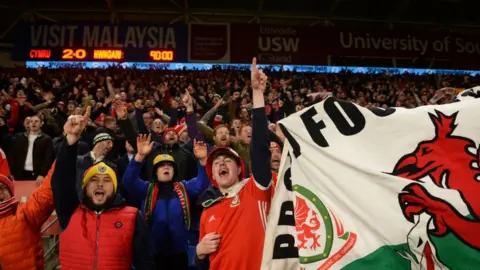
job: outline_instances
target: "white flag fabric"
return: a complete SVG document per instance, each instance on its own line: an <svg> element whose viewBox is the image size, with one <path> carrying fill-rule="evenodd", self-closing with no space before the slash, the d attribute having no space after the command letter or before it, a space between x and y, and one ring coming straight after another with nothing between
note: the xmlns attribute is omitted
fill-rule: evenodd
<svg viewBox="0 0 480 270"><path fill-rule="evenodd" d="M290 168L291 160L288 154L288 140L284 145L283 154L277 179L277 185L275 189L275 194L271 204L271 209L269 214L265 238L266 239L263 252L263 258L271 258L268 260L263 259L261 269L267 270L288 269L299 269L298 250L295 244L295 235L294 202L294 198L292 190L291 173Z"/></svg>
<svg viewBox="0 0 480 270"><path fill-rule="evenodd" d="M414 269L424 270L447 269L480 269L480 155L479 151L480 135L480 99L476 99L480 89L474 88L463 91L459 96L460 102L444 105L425 106L413 109L396 108L382 109L367 109L351 103L330 98L303 110L281 121L284 134L288 142L282 158L284 162L277 186L267 230L262 269L299 269L291 255L282 257L281 252L275 253L275 241L284 242L283 247L289 247L287 238L294 238L298 251L298 260L303 269L345 269L349 270ZM282 202L294 200L294 226L279 225L278 218L282 213ZM289 171L293 192L281 191L286 167Z"/></svg>

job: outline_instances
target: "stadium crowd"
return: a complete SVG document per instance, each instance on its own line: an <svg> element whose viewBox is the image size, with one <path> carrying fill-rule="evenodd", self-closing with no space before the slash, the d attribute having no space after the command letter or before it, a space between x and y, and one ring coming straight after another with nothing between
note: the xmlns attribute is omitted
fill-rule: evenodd
<svg viewBox="0 0 480 270"><path fill-rule="evenodd" d="M55 209L61 227L60 244L60 264L69 269L88 269L95 264L100 269L150 269L187 269L193 258L200 269L259 269L266 218L281 157L283 136L277 122L287 116L329 96L368 107L417 107L431 102L442 103L451 102L452 92L436 90L451 87L467 88L475 84L475 78L461 76L370 74L317 74L258 70L253 62L251 70L232 69L194 70L140 70L112 67L108 69L49 68L0 70L0 144L2 151L0 170L0 269L43 269L43 255L39 229ZM13 181L36 181L38 187L26 203L16 201ZM188 250L195 250L193 257Z"/></svg>

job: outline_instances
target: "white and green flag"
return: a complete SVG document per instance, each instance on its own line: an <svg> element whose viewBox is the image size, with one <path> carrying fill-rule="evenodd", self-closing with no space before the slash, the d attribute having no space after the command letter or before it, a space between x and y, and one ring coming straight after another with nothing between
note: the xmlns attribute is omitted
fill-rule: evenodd
<svg viewBox="0 0 480 270"><path fill-rule="evenodd" d="M391 270L396 269L434 270L441 269L480 269L480 99L468 99L479 94L475 89L469 89L460 101L447 105L425 106L413 109L394 108L386 109L367 109L351 103L330 98L282 120L283 130L288 140L283 156L283 161L267 227L262 269L299 269L298 261L303 269ZM292 248L292 238L295 243L296 249ZM293 201L293 206L288 207L289 202Z"/></svg>

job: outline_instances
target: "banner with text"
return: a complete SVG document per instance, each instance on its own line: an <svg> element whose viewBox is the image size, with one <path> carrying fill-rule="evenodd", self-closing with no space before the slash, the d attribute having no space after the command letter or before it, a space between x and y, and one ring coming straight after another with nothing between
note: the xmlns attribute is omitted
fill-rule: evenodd
<svg viewBox="0 0 480 270"><path fill-rule="evenodd" d="M28 60L36 57L50 60L66 60L75 58L71 60L100 60L100 57L88 57L88 52L95 50L118 52L125 56L123 61L133 61L146 62L150 61L183 62L187 60L188 28L184 25L142 25L129 23L115 25L109 24L70 23L58 24L47 24L30 24L24 25L17 35L13 55L14 59L23 60ZM52 57L37 57L41 52L52 54ZM72 53L65 58L65 50L72 50Z"/></svg>
<svg viewBox="0 0 480 270"><path fill-rule="evenodd" d="M189 26L189 37L188 60L190 62L224 63L230 63L230 25L226 23L224 24L201 24L191 23Z"/></svg>
<svg viewBox="0 0 480 270"><path fill-rule="evenodd" d="M312 35L311 28L302 27L253 25L239 24L231 24L231 31L232 63L250 63L252 58L256 56L260 64L327 64L327 56L323 51L318 49L318 45L323 41L317 39Z"/></svg>
<svg viewBox="0 0 480 270"><path fill-rule="evenodd" d="M427 33L392 31L354 31L334 29L328 29L317 27L302 27L232 24L231 29L232 63L247 63L251 61L251 57L256 56L263 63L290 64L328 64L328 56L396 57L401 58L413 58L422 57L428 59L449 59L458 68L469 68L480 67L480 38L473 36L457 36L447 33Z"/></svg>

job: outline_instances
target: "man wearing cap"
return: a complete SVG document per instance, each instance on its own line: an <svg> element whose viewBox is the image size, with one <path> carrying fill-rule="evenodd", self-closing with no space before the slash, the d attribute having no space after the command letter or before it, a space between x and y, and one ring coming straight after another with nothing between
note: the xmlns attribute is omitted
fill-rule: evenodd
<svg viewBox="0 0 480 270"><path fill-rule="evenodd" d="M141 208L149 227L151 241L155 259L156 269L175 270L188 269L188 258L187 254L188 240L188 232L191 222L191 211L190 202L195 200L198 195L211 185L205 170L205 166L207 155L207 146L202 142L194 141L194 153L199 163L197 167L197 177L189 180L178 181L179 168L171 155L165 154L158 154L153 161L153 171L156 181L150 183L143 181L139 177L143 162L152 150L151 135L142 135L137 138L137 153L130 163L124 174L123 183L126 189L128 198L142 201Z"/></svg>
<svg viewBox="0 0 480 270"><path fill-rule="evenodd" d="M254 58L252 64L252 72L251 79L253 91L253 107L252 138L250 151L253 175L246 179L242 178L245 166L239 155L232 149L219 147L209 154L206 167L208 176L215 188L210 191L210 198L202 203L205 208L202 214L200 224L200 241L196 249L197 258L196 262L200 269L222 270L227 269L243 270L260 269L266 225L272 193L272 173L270 167L270 143L267 118L265 111L264 93L266 86L267 76L256 68L256 59Z"/></svg>
<svg viewBox="0 0 480 270"><path fill-rule="evenodd" d="M77 169L75 165L77 158L77 143L84 128L87 123L91 110L89 106L85 115L70 116L64 127L66 139L59 152L55 169L52 178L52 186L55 208L61 229L60 240L60 264L62 269L126 269L131 269L132 264L137 269L155 269L149 243L148 230L141 214L136 208L125 206L125 202L121 196L116 194L117 182L115 171L103 162L99 162L86 170L83 177L81 186L85 197L80 201L76 195L76 179L74 171Z"/></svg>
<svg viewBox="0 0 480 270"><path fill-rule="evenodd" d="M92 151L88 152L87 154L83 155L77 157L77 188L80 201L83 197L82 183L83 175L85 171L96 163L105 160L105 158L111 150L113 146L113 138L110 134L106 133L99 133L94 137L93 142L93 147Z"/></svg>
<svg viewBox="0 0 480 270"><path fill-rule="evenodd" d="M5 270L30 269L44 269L41 227L51 215L54 209L53 202L53 197L51 187L51 178L53 171L54 163L49 171L40 187L36 189L26 202L19 202L15 196L15 187L13 182L6 176L0 173L0 269Z"/></svg>

